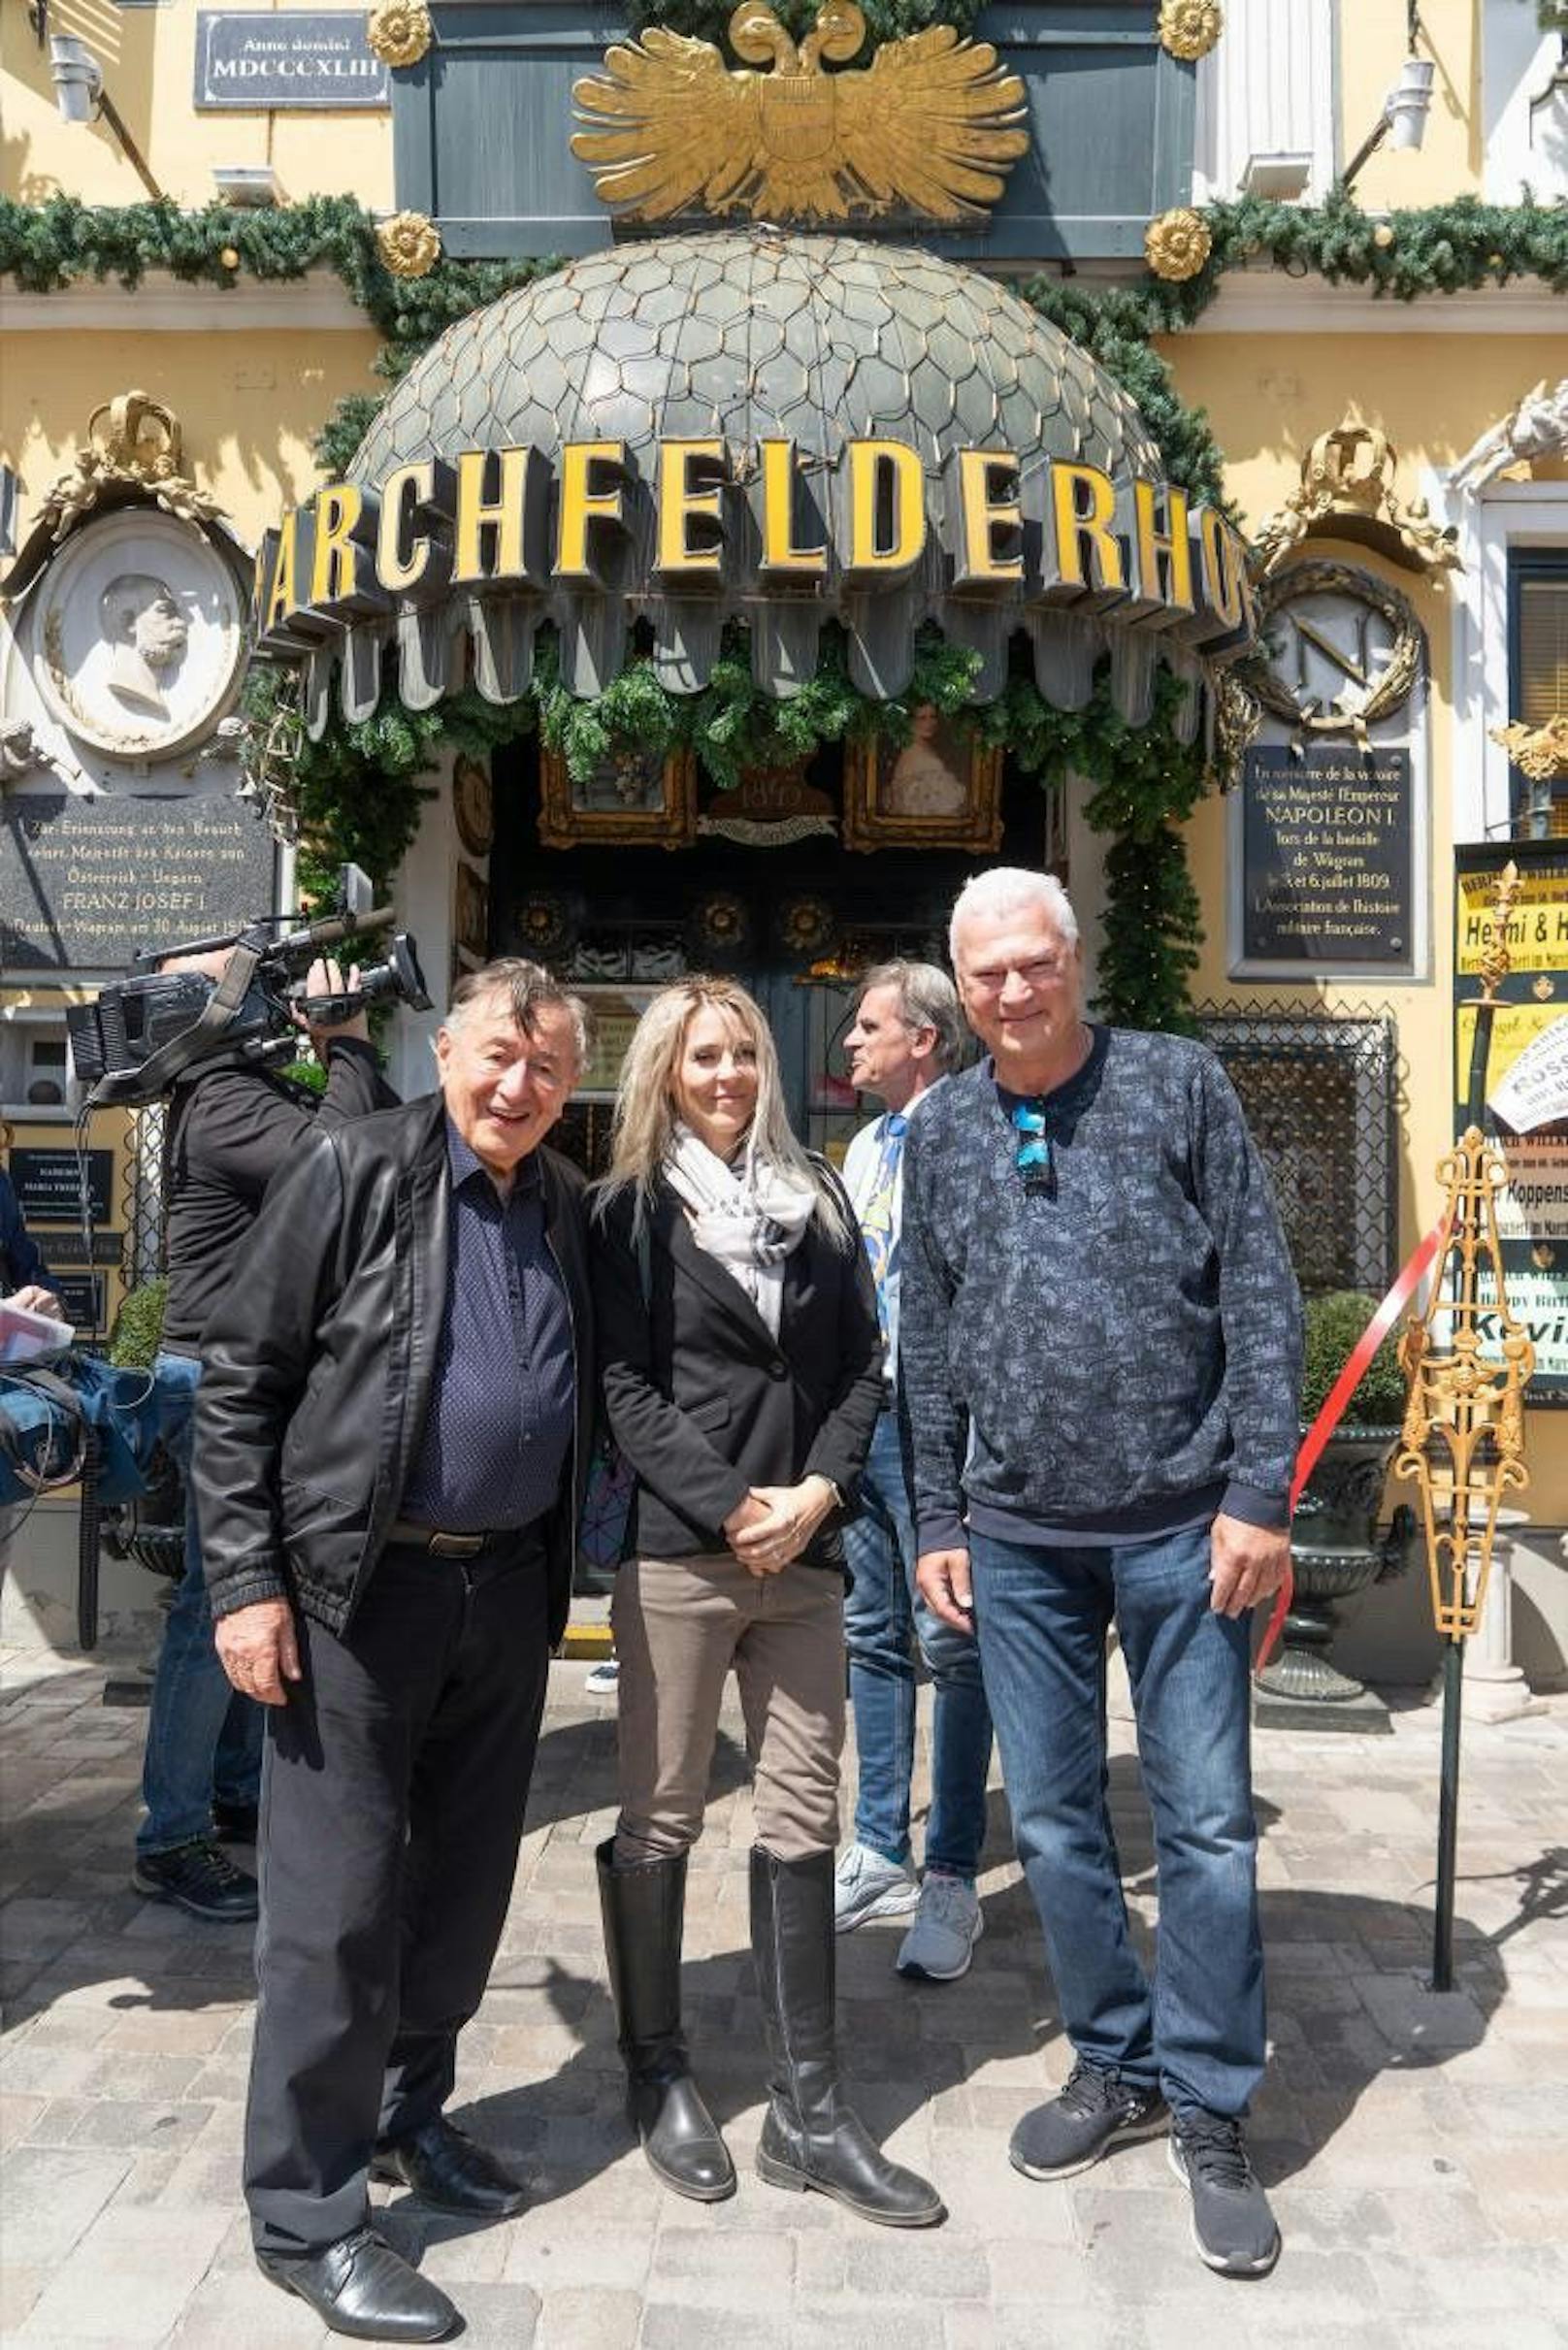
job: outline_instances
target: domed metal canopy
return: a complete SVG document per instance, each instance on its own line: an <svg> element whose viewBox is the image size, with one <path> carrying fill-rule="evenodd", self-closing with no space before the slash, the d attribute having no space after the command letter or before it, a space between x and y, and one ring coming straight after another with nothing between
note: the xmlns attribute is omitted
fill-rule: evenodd
<svg viewBox="0 0 1568 2350"><path fill-rule="evenodd" d="M394 388L348 469L370 498L403 466L506 448L536 451L547 484L540 532L559 546L561 453L572 443L617 444L624 496L609 545L573 576L543 561L525 578L451 587L438 609L425 593L357 616L335 643L316 642L310 701L322 719L329 670L343 662L344 705L356 716L376 702L378 647L396 634L403 700L427 705L463 673L460 636L472 633L480 690L506 701L526 690L539 623L558 629L564 682L578 696L600 693L625 660L630 621L650 622L658 672L671 691L694 692L708 679L727 621L749 624L754 672L766 690L786 697L813 675L822 625L844 623L856 686L885 700L908 684L917 629L928 618L981 656L976 700L993 699L1005 681L1009 636L1028 631L1040 688L1061 707L1082 706L1099 655L1109 648L1116 700L1134 724L1148 716L1157 659L1197 680L1200 658L1228 650L1223 616L1147 591L1131 532L1133 490L1146 483L1145 573L1157 523L1179 531L1186 556L1188 519L1169 525L1160 450L1134 403L1083 350L998 282L935 256L839 237L786 237L762 229L629 244L574 262L454 324ZM926 515L917 554L900 573L857 562L846 542L855 443L914 451ZM1115 533L1128 559L1120 594L1091 575L1064 590L1049 551L1080 509L1052 505L1051 473L1064 465L1097 469L1115 489ZM707 577L671 566L660 527L661 445L717 441L723 453L680 481L724 480L709 509L724 551ZM778 458L762 458L768 443L789 443L787 544L819 557L817 571L777 558ZM862 500L884 502L889 485L867 471ZM995 483L972 467L986 452L1006 465ZM1205 560L1200 533L1191 540L1194 571ZM1110 545L1110 491L1098 517Z"/></svg>

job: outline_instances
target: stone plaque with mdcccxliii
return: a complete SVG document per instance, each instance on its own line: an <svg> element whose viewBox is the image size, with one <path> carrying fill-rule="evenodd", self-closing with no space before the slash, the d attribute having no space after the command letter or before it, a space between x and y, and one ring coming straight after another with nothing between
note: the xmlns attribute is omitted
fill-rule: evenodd
<svg viewBox="0 0 1568 2350"><path fill-rule="evenodd" d="M1348 745L1311 744L1299 753L1287 746L1255 746L1246 753L1243 780L1243 955L1246 963L1411 971L1415 961L1412 857L1411 763L1409 750L1379 745L1363 750Z"/></svg>
<svg viewBox="0 0 1568 2350"><path fill-rule="evenodd" d="M3 809L4 842L0 849L0 970L116 969L140 952L231 930L273 910L275 845L266 825L247 803L219 797L82 797L50 794L15 796Z"/></svg>
<svg viewBox="0 0 1568 2350"><path fill-rule="evenodd" d="M194 103L197 110L296 110L342 111L388 108L390 104L390 70L369 46L366 11L270 13L226 11L197 11Z"/></svg>

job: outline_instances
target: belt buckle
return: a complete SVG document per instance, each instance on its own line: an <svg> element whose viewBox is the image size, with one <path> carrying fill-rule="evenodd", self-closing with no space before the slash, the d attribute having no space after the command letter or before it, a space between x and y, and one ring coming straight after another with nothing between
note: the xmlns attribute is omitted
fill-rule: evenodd
<svg viewBox="0 0 1568 2350"><path fill-rule="evenodd" d="M430 1535L429 1548L432 1554L455 1557L473 1557L484 1549L487 1538L483 1534L442 1532L435 1531Z"/></svg>

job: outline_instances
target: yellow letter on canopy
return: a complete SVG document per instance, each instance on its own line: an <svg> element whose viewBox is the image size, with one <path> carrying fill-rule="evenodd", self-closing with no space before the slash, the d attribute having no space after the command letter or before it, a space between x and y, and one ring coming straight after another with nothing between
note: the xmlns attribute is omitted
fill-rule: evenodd
<svg viewBox="0 0 1568 2350"><path fill-rule="evenodd" d="M658 442L657 568L661 573L711 575L721 570L723 558L721 499L725 446L719 439L675 440ZM711 534L705 544L693 541L693 522L711 524ZM699 472L706 477L700 482L693 479Z"/></svg>
<svg viewBox="0 0 1568 2350"><path fill-rule="evenodd" d="M589 536L593 526L624 525L624 481L625 443L619 440L591 442L568 442L561 448L560 488L556 571L562 578L599 581L601 573L590 555ZM613 485L605 490L593 487L595 469L615 470Z"/></svg>
<svg viewBox="0 0 1568 2350"><path fill-rule="evenodd" d="M458 455L453 583L468 585L527 577L524 524L531 449L512 446L498 451L467 450ZM499 485L494 499L484 498L485 481L492 461L499 461ZM486 533L492 535L492 559L487 565L483 558Z"/></svg>
<svg viewBox="0 0 1568 2350"><path fill-rule="evenodd" d="M845 571L852 580L865 584L893 582L907 576L923 556L927 531L924 469L918 451L900 442L870 439L850 441L847 445L848 515L848 546Z"/></svg>
<svg viewBox="0 0 1568 2350"><path fill-rule="evenodd" d="M797 467L796 443L786 439L764 439L760 443L762 474L762 537L761 571L774 576L823 575L828 568L827 546L799 546L794 536Z"/></svg>
<svg viewBox="0 0 1568 2350"><path fill-rule="evenodd" d="M1001 587L1017 583L1023 577L1022 516L1018 497L1020 460L1012 452L964 449L958 453L957 470L962 534L955 559L954 584L960 587ZM1004 543L1013 546L1011 554L998 551Z"/></svg>
<svg viewBox="0 0 1568 2350"><path fill-rule="evenodd" d="M1068 602L1091 597L1097 610L1123 601L1127 587L1123 546L1114 527L1117 498L1111 477L1096 466L1056 461L1051 468L1051 508L1055 556L1054 576L1049 546L1045 558L1045 589L1054 601Z"/></svg>

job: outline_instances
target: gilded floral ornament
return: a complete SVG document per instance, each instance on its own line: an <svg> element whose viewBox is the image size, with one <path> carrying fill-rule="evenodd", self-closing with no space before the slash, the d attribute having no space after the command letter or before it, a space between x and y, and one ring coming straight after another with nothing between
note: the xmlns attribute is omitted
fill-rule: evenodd
<svg viewBox="0 0 1568 2350"><path fill-rule="evenodd" d="M417 279L429 274L441 257L442 248L439 233L428 217L416 212L407 211L389 217L376 228L376 240L382 260L393 277Z"/></svg>
<svg viewBox="0 0 1568 2350"><path fill-rule="evenodd" d="M1212 248L1212 235L1206 222L1198 212L1187 208L1175 208L1155 218L1146 229L1144 243L1146 258L1152 273L1164 279L1181 282L1195 277L1207 262Z"/></svg>
<svg viewBox="0 0 1568 2350"><path fill-rule="evenodd" d="M431 47L434 35L432 19L422 0L383 0L383 4L369 12L368 42L374 53L391 68L406 68L420 62Z"/></svg>
<svg viewBox="0 0 1568 2350"><path fill-rule="evenodd" d="M1192 62L1202 58L1217 45L1223 29L1223 14L1217 0L1162 0L1159 20L1159 38L1167 52L1182 61Z"/></svg>
<svg viewBox="0 0 1568 2350"><path fill-rule="evenodd" d="M1513 764L1532 782L1549 783L1568 780L1568 715L1559 714L1533 729L1519 722L1489 730L1491 739L1504 748Z"/></svg>

